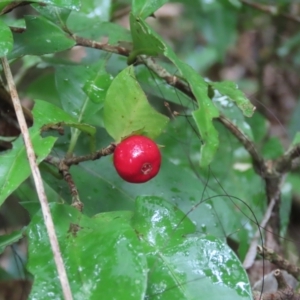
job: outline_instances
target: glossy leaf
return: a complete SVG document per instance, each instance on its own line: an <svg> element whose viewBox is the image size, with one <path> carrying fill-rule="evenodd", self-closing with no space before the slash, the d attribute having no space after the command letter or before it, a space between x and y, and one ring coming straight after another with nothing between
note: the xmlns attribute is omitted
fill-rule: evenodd
<svg viewBox="0 0 300 300"><path fill-rule="evenodd" d="M106 93L113 79L112 76L106 73L102 73L104 74L98 74L98 76L91 80L87 80L83 88L84 91L90 99L94 102L99 104L99 103L103 104L106 96Z"/></svg>
<svg viewBox="0 0 300 300"><path fill-rule="evenodd" d="M209 84L215 89L222 95L227 97L228 100L235 102L240 109L241 109L245 116L250 117L253 115L255 108L242 91L238 89L237 85L233 82L229 81L225 81L223 82L210 82Z"/></svg>
<svg viewBox="0 0 300 300"><path fill-rule="evenodd" d="M105 102L103 116L106 129L116 142L120 142L122 138L124 138L136 132L139 132L144 135L148 136L153 139L159 135L167 123L168 122L168 118L157 112L155 110L149 103L143 91L136 80L133 71L133 67L128 67L119 74L113 81L108 90Z"/></svg>
<svg viewBox="0 0 300 300"><path fill-rule="evenodd" d="M79 9L81 5L81 1L79 0L43 0L43 3L46 4L60 7L72 10L79 10ZM36 2L38 3L42 1L38 0L32 0L29 2Z"/></svg>
<svg viewBox="0 0 300 300"><path fill-rule="evenodd" d="M147 280L146 272L147 268L146 258L142 253L142 248L129 221L132 213L126 212L115 212L102 214L91 218L82 215L72 207L60 204L51 204L51 211L70 284L74 300L89 299L99 299L99 295L105 295L106 299L127 300L142 299L145 292ZM29 240L29 259L27 268L35 277L31 295L31 299L41 299L48 295L53 299L60 299L62 294L54 263L50 245L40 212L32 220L27 229Z"/></svg>
<svg viewBox="0 0 300 300"><path fill-rule="evenodd" d="M103 63L100 61L101 65L97 64L93 66L63 66L57 67L55 75L56 86L63 109L68 112L79 122L91 123L89 119L103 107L102 103L95 103L83 90L85 85L89 86L99 78L104 79L103 85L101 87L103 96L99 99L103 98L107 90L109 83L108 77L103 69Z"/></svg>
<svg viewBox="0 0 300 300"><path fill-rule="evenodd" d="M0 57L6 56L12 49L13 47L13 37L11 31L7 25L2 21L0 19Z"/></svg>
<svg viewBox="0 0 300 300"><path fill-rule="evenodd" d="M26 30L22 34L18 33L14 33L14 41L15 39L14 48L8 58L14 58L30 54L31 55L40 55L58 52L71 48L75 45L75 41L66 34L63 30L53 23L46 19L40 16L24 16L26 24Z"/></svg>
<svg viewBox="0 0 300 300"><path fill-rule="evenodd" d="M156 52L164 55L173 62L180 72L182 77L187 81L198 103L198 109L193 112L192 114L201 135L202 143L200 154L200 165L204 167L209 165L213 159L219 145L218 138L218 134L212 122L214 118L219 117L219 112L208 96L208 88L207 84L202 77L200 77L194 69L180 60L169 46L165 44L161 38L149 27L149 25L142 20L131 15L131 22L134 26L135 30L140 35L139 40L145 41L150 40L152 45L159 45L154 47ZM135 42L133 34L134 49L133 54L149 54L143 49L143 44L139 42Z"/></svg>
<svg viewBox="0 0 300 300"><path fill-rule="evenodd" d="M166 3L169 1L167 0L133 0L132 5L132 13L137 16L144 19L149 16L151 15L158 9Z"/></svg>
<svg viewBox="0 0 300 300"><path fill-rule="evenodd" d="M193 224L183 213L160 198L156 197L138 197L136 203L136 208L133 220L133 225L140 239L145 245L145 250L149 268L148 277L148 287L146 297L148 299L252 299L251 290L246 273L237 257L227 245L216 239L210 236L202 237L187 235L193 233L195 229ZM234 268L235 272L231 272Z"/></svg>
<svg viewBox="0 0 300 300"><path fill-rule="evenodd" d="M242 133L246 135L249 139L253 141L254 137L253 136L252 129L248 123L248 118L246 121L242 112L231 100L227 95L221 95L221 94L217 92L214 96L212 100L218 108L220 112L230 120L233 124L237 126Z"/></svg>
<svg viewBox="0 0 300 300"><path fill-rule="evenodd" d="M28 162L25 148L24 143L22 137L20 137L13 143L13 149L5 152L4 154L0 155L0 168L1 172L0 183L0 205L4 202L7 197L25 180L29 177L31 171ZM41 138L39 129L36 125L30 129L30 135L37 158L37 162L40 163L50 152L54 144L56 139L52 137Z"/></svg>
<svg viewBox="0 0 300 300"><path fill-rule="evenodd" d="M66 25L67 20L71 12L71 10L66 8L60 8L56 6L42 6L38 4L32 4L32 6L39 14L48 19L56 24L60 27L65 27Z"/></svg>
<svg viewBox="0 0 300 300"><path fill-rule="evenodd" d="M91 126L92 125L82 123L78 123L76 119L64 111L52 104L45 101L39 100L34 100L37 106L37 110L35 116L35 121L38 125L42 126L46 126L49 128L54 125L63 125L68 126L79 129L80 131L85 132L90 135L95 135L96 131L95 127ZM44 112L47 112L47 116L48 122L45 124Z"/></svg>

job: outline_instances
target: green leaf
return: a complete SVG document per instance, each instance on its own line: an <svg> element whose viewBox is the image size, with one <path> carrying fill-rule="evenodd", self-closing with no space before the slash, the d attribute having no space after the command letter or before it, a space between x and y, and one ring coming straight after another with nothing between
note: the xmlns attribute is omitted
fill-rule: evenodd
<svg viewBox="0 0 300 300"><path fill-rule="evenodd" d="M185 217L183 213L159 197L138 197L136 203L136 207L133 219L133 226L144 246L149 268L148 277L148 286L146 298L151 299L219 299L221 294L223 299L252 299L250 286L247 275L239 260L231 249L224 243L211 236L201 237L194 235L187 235L195 231L195 227L191 221ZM235 272L231 272L234 267Z"/></svg>
<svg viewBox="0 0 300 300"><path fill-rule="evenodd" d="M13 37L11 31L7 25L2 21L0 19L0 57L6 56L12 49L13 47Z"/></svg>
<svg viewBox="0 0 300 300"><path fill-rule="evenodd" d="M238 89L238 87L235 82L228 81L224 81L222 82L210 82L209 85L216 90L222 95L227 97L227 99L236 103L237 105L242 111L245 116L250 117L253 115L255 108L242 91Z"/></svg>
<svg viewBox="0 0 300 300"><path fill-rule="evenodd" d="M219 112L208 96L208 88L207 84L201 76L190 66L180 60L169 46L165 44L161 38L149 27L149 25L142 20L131 15L131 20L136 32L138 32L140 36L136 43L133 35L134 49L133 54L147 54L148 50L146 52L143 47L143 43L138 42L150 40L154 48L157 53L163 54L174 63L180 72L181 77L185 79L189 86L198 103L198 109L192 113L194 119L196 123L202 139L202 145L200 153L200 165L203 167L208 166L212 161L219 144L218 141L218 134L212 122L214 118L219 117Z"/></svg>
<svg viewBox="0 0 300 300"><path fill-rule="evenodd" d="M2 174L0 178L0 205L4 202L7 197L25 180L29 177L31 171L29 166L24 144L22 137L20 137L13 143L13 149L6 152L2 155L0 155L0 162ZM36 126L30 128L30 135L37 158L37 162L40 163L50 152L54 144L56 139L52 137L42 138L40 136L39 128Z"/></svg>
<svg viewBox="0 0 300 300"><path fill-rule="evenodd" d="M99 295L105 295L105 299L127 300L142 299L146 289L147 279L147 266L146 259L142 252L142 248L136 234L130 225L131 212L120 212L104 213L93 218L86 217L70 206L58 204L51 204L51 212L54 222L56 231L74 299L99 299ZM46 230L41 213L37 213L33 218L27 229L29 241L29 260L27 266L28 270L33 274L35 278L31 293L31 299L44 299L46 294L51 295L51 299L62 299L62 294Z"/></svg>
<svg viewBox="0 0 300 300"><path fill-rule="evenodd" d="M81 131L93 136L96 132L96 128L88 124L78 123L76 119L58 107L48 102L40 100L35 100L36 106L35 123L39 126L43 126L47 125L47 127L58 124L60 125L64 125L79 129ZM47 112L47 121L45 124L45 119L44 112Z"/></svg>
<svg viewBox="0 0 300 300"><path fill-rule="evenodd" d="M132 37L134 48L130 54L128 58L128 64L132 64L135 60L138 55L144 54L150 56L156 56L165 52L166 47L163 42L156 37L152 35L150 29L146 23L132 14L130 14L130 25Z"/></svg>
<svg viewBox="0 0 300 300"><path fill-rule="evenodd" d="M79 0L43 0L42 2L45 4L57 6L68 9L73 10L79 10L79 9L81 5L81 1ZM32 0L29 2L34 2L39 3L42 1L38 0Z"/></svg>
<svg viewBox="0 0 300 300"><path fill-rule="evenodd" d="M64 110L72 113L77 122L85 122L90 124L91 122L90 118L100 110L103 106L101 101L106 93L109 85L109 76L104 70L103 62L101 61L93 66L60 66L56 68L55 78L56 86L62 106ZM90 98L84 91L84 85L87 88L96 82L97 85L97 79L103 80L101 83L102 95L99 95L100 100L98 104L91 100L96 98ZM90 96L94 97L93 92Z"/></svg>
<svg viewBox="0 0 300 300"><path fill-rule="evenodd" d="M14 33L13 35L15 40L14 47L9 57L10 59L30 54L33 55L40 55L58 52L68 49L74 46L75 42L72 38L56 25L48 20L40 16L24 16L26 24L26 29L24 33Z"/></svg>
<svg viewBox="0 0 300 300"><path fill-rule="evenodd" d="M71 11L70 9L62 8L60 8L56 6L42 6L38 4L32 4L31 6L41 15L56 24L60 27L66 27L66 23Z"/></svg>
<svg viewBox="0 0 300 300"><path fill-rule="evenodd" d="M11 245L19 241L23 236L23 231L21 230L17 230L19 231L13 231L13 232L9 234L3 235L0 236L0 254L3 253L3 252L7 246Z"/></svg>
<svg viewBox="0 0 300 300"><path fill-rule="evenodd" d="M132 3L132 13L137 16L138 16L143 19L144 19L151 15L158 9L166 3L169 1L167 0L133 0Z"/></svg>
<svg viewBox="0 0 300 300"><path fill-rule="evenodd" d="M284 147L283 147L282 143L279 138L275 137L270 137L263 145L262 150L261 150L264 157L269 160L274 159L276 159L282 155L283 155L284 151Z"/></svg>
<svg viewBox="0 0 300 300"><path fill-rule="evenodd" d="M108 90L105 102L103 115L106 131L114 138L116 142L120 142L122 138L129 136L135 132L140 131L145 135L153 139L159 135L167 123L169 119L156 111L149 103L143 91L136 80L134 74L133 67L131 66L122 71L113 81Z"/></svg>
<svg viewBox="0 0 300 300"><path fill-rule="evenodd" d="M253 135L251 126L248 123L248 118L246 121L242 112L231 100L227 95L221 95L221 94L217 92L214 96L212 100L218 108L220 112L235 124L240 130L243 133L250 139L253 141Z"/></svg>
<svg viewBox="0 0 300 300"><path fill-rule="evenodd" d="M106 93L113 79L113 77L107 73L103 73L103 74L99 73L98 76L91 80L87 80L83 87L83 89L87 96L95 103L99 103L103 104L106 96Z"/></svg>
<svg viewBox="0 0 300 300"><path fill-rule="evenodd" d="M294 137L292 143L293 147L294 146L298 144L300 144L300 132L297 132Z"/></svg>

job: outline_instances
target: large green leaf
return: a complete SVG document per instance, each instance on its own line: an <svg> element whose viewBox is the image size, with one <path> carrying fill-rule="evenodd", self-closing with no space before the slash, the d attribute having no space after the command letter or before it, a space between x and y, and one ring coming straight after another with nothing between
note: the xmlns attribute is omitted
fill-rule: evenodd
<svg viewBox="0 0 300 300"><path fill-rule="evenodd" d="M182 212L158 197L138 197L136 201L136 208L133 220L133 225L140 239L144 244L148 262L148 286L146 298L149 299L222 299L252 299L250 286L247 275L239 260L231 249L224 243L211 236L200 237L196 235L188 235L195 231L195 226Z"/></svg>
<svg viewBox="0 0 300 300"><path fill-rule="evenodd" d="M33 55L40 55L58 52L71 48L75 45L75 41L70 37L60 28L56 25L50 21L40 16L24 16L26 24L26 30L22 34L18 33L14 33L14 48L8 58L14 58L30 54Z"/></svg>
<svg viewBox="0 0 300 300"><path fill-rule="evenodd" d="M132 219L132 213L124 211L120 212L116 211L97 215L93 218L86 217L71 207L60 204L51 204L51 211L70 283L74 299L82 299L83 293L85 298L98 300L99 294L105 294L108 299L143 299L147 288L146 299L251 299L250 288L246 273L236 256L224 243L210 236L188 235L195 231L195 226L183 213L161 198L157 197L139 197L136 201L135 211ZM27 229L29 240L29 260L27 266L28 270L36 277L30 297L38 299L51 293L51 299L61 298L61 292L45 227L42 223L42 217L40 213L35 216Z"/></svg>
<svg viewBox="0 0 300 300"><path fill-rule="evenodd" d="M13 37L11 31L7 25L2 21L0 19L0 57L6 56L12 49L13 47Z"/></svg>
<svg viewBox="0 0 300 300"><path fill-rule="evenodd" d="M113 81L107 93L104 109L104 119L105 127L109 134L113 137L116 142L120 142L121 139L134 133L139 132L152 138L154 138L158 136L168 122L168 118L157 112L149 103L144 93L135 78L132 65L121 72Z"/></svg>
<svg viewBox="0 0 300 300"><path fill-rule="evenodd" d="M89 299L99 299L99 295L105 295L106 299L126 300L143 299L142 295L145 293L147 281L147 266L146 259L142 252L142 248L136 234L130 224L131 213L127 211L107 213L90 218L83 215L73 208L62 204L51 204L51 211L70 284L74 300ZM29 240L29 260L27 266L28 270L33 274L35 278L31 294L31 299L62 299L61 289L53 260L51 249L41 213L39 213L32 220L27 229Z"/></svg>
<svg viewBox="0 0 300 300"><path fill-rule="evenodd" d="M199 108L192 113L200 133L202 140L202 145L200 155L200 165L205 166L210 164L218 147L218 134L212 123L213 119L219 116L219 112L208 96L208 85L200 75L190 66L180 60L169 46L165 44L161 38L149 27L149 25L139 18L132 15L130 19L134 45L134 49L129 60L134 60L135 56L141 54L149 54L147 50L143 49L144 45L140 41L150 40L151 42L152 52L156 51L156 54L163 54L173 62L179 70L180 74L188 83L198 103ZM134 38L135 34L139 36L137 43Z"/></svg>
<svg viewBox="0 0 300 300"><path fill-rule="evenodd" d="M166 3L169 1L167 0L133 0L132 5L132 11L134 15L139 16L139 17L144 19L149 16L151 15L158 9Z"/></svg>

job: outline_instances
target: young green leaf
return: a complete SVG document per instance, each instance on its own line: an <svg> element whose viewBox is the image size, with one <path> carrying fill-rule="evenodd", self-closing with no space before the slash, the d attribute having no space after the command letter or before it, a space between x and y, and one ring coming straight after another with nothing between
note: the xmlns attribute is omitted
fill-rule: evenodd
<svg viewBox="0 0 300 300"><path fill-rule="evenodd" d="M151 15L158 9L166 3L169 1L167 0L133 0L132 3L132 11L134 15L138 16L143 19L144 19Z"/></svg>
<svg viewBox="0 0 300 300"><path fill-rule="evenodd" d="M242 111L245 116L250 117L253 115L255 108L242 91L238 89L237 85L233 82L229 81L225 81L221 82L210 82L209 85L213 87L216 90L222 95L228 97L228 100L235 102L237 105Z"/></svg>
<svg viewBox="0 0 300 300"><path fill-rule="evenodd" d="M133 43L134 47L128 58L128 64L132 64L135 60L137 56L143 54L151 56L156 56L159 54L163 54L166 48L163 42L156 37L152 35L150 29L147 24L137 17L130 13L130 25Z"/></svg>
<svg viewBox="0 0 300 300"><path fill-rule="evenodd" d="M120 142L124 138L136 132L140 132L145 135L153 139L159 135L167 123L169 119L165 116L157 112L149 103L146 96L136 80L132 65L122 71L114 80L108 89L105 102L103 116L106 129L116 142Z"/></svg>

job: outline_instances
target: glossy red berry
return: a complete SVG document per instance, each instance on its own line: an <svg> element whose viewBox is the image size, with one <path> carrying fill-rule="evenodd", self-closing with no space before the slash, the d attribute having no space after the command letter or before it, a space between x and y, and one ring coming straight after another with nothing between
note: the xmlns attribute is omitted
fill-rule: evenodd
<svg viewBox="0 0 300 300"><path fill-rule="evenodd" d="M129 137L125 139L116 146L113 159L116 170L120 176L126 181L132 183L143 183L151 179L156 176L159 171L161 163L161 156L160 151L157 145L154 141L149 138L144 136L135 135Z"/></svg>

